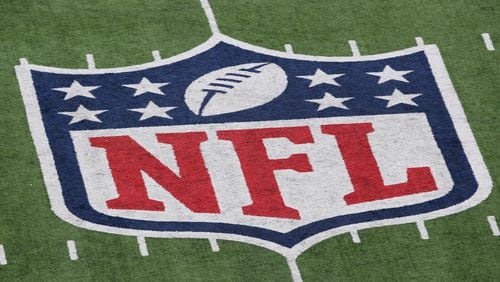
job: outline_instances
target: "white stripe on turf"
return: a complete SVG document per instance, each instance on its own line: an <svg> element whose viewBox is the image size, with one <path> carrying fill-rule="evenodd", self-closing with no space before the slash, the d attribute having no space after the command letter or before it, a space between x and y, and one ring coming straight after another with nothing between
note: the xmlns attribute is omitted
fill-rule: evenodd
<svg viewBox="0 0 500 282"><path fill-rule="evenodd" d="M93 70L97 69L96 68L94 58L92 54L86 54L86 58L88 67L88 69Z"/></svg>
<svg viewBox="0 0 500 282"><path fill-rule="evenodd" d="M218 252L220 249L216 239L211 239L213 238L209 239L209 241L211 248L213 252Z"/></svg>
<svg viewBox="0 0 500 282"><path fill-rule="evenodd" d="M160 52L158 50L154 50L153 52L152 50L152 55L154 59L155 63L156 62L161 60Z"/></svg>
<svg viewBox="0 0 500 282"><path fill-rule="evenodd" d="M487 50L490 51L495 51L495 49L489 33L483 33L482 36L484 42Z"/></svg>
<svg viewBox="0 0 500 282"><path fill-rule="evenodd" d="M496 220L495 216L488 216L487 219L488 221L493 234L493 236L500 236L500 231L497 223Z"/></svg>
<svg viewBox="0 0 500 282"><path fill-rule="evenodd" d="M354 231L350 231L350 232L352 239L353 243L361 243L361 241L358 233L357 230L352 230Z"/></svg>
<svg viewBox="0 0 500 282"><path fill-rule="evenodd" d="M286 53L288 53L293 54L294 52L293 48L291 44L285 44L284 46Z"/></svg>
<svg viewBox="0 0 500 282"><path fill-rule="evenodd" d="M218 34L220 33L215 17L208 1L209 0L200 0L201 5L205 13L209 23L210 28L213 34Z"/></svg>
<svg viewBox="0 0 500 282"><path fill-rule="evenodd" d="M149 254L145 238L143 237L138 236L137 238L137 242L139 247L139 249L141 256L149 256Z"/></svg>
<svg viewBox="0 0 500 282"><path fill-rule="evenodd" d="M287 257L287 262L292 276L293 282L301 282L303 281L301 276L300 271L297 265L295 257L291 258Z"/></svg>
<svg viewBox="0 0 500 282"><path fill-rule="evenodd" d="M422 240L428 240L429 238L428 232L426 227L424 221L417 221L416 224Z"/></svg>
<svg viewBox="0 0 500 282"><path fill-rule="evenodd" d="M0 265L7 265L7 260L5 252L4 246L0 244Z"/></svg>
<svg viewBox="0 0 500 282"><path fill-rule="evenodd" d="M424 41L422 37L415 37L415 39L417 46L423 46L425 45Z"/></svg>
<svg viewBox="0 0 500 282"><path fill-rule="evenodd" d="M358 57L361 56L357 43L355 40L349 40L348 42L350 46L352 53L354 57Z"/></svg>
<svg viewBox="0 0 500 282"><path fill-rule="evenodd" d="M67 246L70 259L70 260L74 261L78 260L78 256L75 242L76 241L70 240L67 241Z"/></svg>

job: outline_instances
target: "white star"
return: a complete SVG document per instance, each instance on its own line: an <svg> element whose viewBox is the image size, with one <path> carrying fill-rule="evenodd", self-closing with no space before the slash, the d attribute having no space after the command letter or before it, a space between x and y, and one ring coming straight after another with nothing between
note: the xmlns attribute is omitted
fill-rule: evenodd
<svg viewBox="0 0 500 282"><path fill-rule="evenodd" d="M410 82L403 76L409 73L413 72L413 70L399 71L395 70L388 65L386 65L383 70L384 71L378 72L367 72L367 74L375 76L378 76L379 78L378 84L381 84L388 81L393 80L405 82Z"/></svg>
<svg viewBox="0 0 500 282"><path fill-rule="evenodd" d="M311 80L309 87L313 87L320 84L328 84L336 86L340 86L340 84L335 81L335 79L344 75L345 74L328 74L321 70L322 69L317 69L315 73L312 75L298 76L296 77Z"/></svg>
<svg viewBox="0 0 500 282"><path fill-rule="evenodd" d="M72 117L72 120L68 123L71 124L77 123L81 121L86 120L97 122L103 122L96 116L102 113L108 111L106 110L90 110L86 108L82 105L80 105L75 112L59 112L59 114L70 116Z"/></svg>
<svg viewBox="0 0 500 282"><path fill-rule="evenodd" d="M66 100L79 96L95 99L95 95L94 97L90 92L100 87L101 86L82 86L78 81L74 80L70 86L71 87L67 87L53 88L53 90L54 90L67 93L66 94L63 100Z"/></svg>
<svg viewBox="0 0 500 282"><path fill-rule="evenodd" d="M133 96L138 96L148 92L160 95L165 95L165 94L160 88L170 83L153 83L149 80L147 78L143 77L141 81L137 84L125 84L121 86L123 86L136 89L136 90Z"/></svg>
<svg viewBox="0 0 500 282"><path fill-rule="evenodd" d="M159 117L163 118L172 119L172 117L167 114L167 112L173 109L178 108L176 107L160 107L154 103L155 102L150 101L145 108L129 109L131 111L142 113L142 115L139 120L141 121L153 117Z"/></svg>
<svg viewBox="0 0 500 282"><path fill-rule="evenodd" d="M348 107L343 104L345 102L354 98L355 97L348 97L342 98L333 96L331 93L325 92L324 97L320 99L315 99L307 100L305 101L315 103L319 105L317 111L321 111L325 109L333 107L338 108L345 109L349 109Z"/></svg>
<svg viewBox="0 0 500 282"><path fill-rule="evenodd" d="M375 96L375 98L386 100L388 101L386 108L392 107L399 104L405 104L415 106L419 106L412 99L422 95L421 93L411 94L405 94L400 91L401 90L395 89L392 95L382 96Z"/></svg>

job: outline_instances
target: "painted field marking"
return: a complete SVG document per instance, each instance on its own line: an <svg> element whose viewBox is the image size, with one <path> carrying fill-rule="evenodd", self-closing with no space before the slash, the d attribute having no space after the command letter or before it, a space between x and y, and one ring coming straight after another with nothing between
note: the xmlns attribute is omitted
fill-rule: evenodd
<svg viewBox="0 0 500 282"><path fill-rule="evenodd" d="M201 5L204 11L209 23L210 28L213 34L219 34L220 32L214 15L208 0L200 0Z"/></svg>
<svg viewBox="0 0 500 282"><path fill-rule="evenodd" d="M5 252L4 246L0 244L0 265L7 265L7 260Z"/></svg>
<svg viewBox="0 0 500 282"><path fill-rule="evenodd" d="M355 40L349 40L348 43L350 45L351 51L354 57L358 57L361 56L357 43Z"/></svg>
<svg viewBox="0 0 500 282"><path fill-rule="evenodd" d="M216 239L211 239L213 238L209 239L210 247L211 245L212 252L219 252L220 250L219 246Z"/></svg>
<svg viewBox="0 0 500 282"><path fill-rule="evenodd" d="M286 257L287 263L291 272L292 278L294 282L301 282L303 281L301 275L301 274L296 262L296 258L294 257Z"/></svg>
<svg viewBox="0 0 500 282"><path fill-rule="evenodd" d="M429 238L428 232L426 227L424 221L417 221L416 223L418 231L419 231L421 239L424 240L428 240Z"/></svg>
<svg viewBox="0 0 500 282"><path fill-rule="evenodd" d="M482 37L485 44L487 50L490 51L495 51L495 49L489 33L482 33Z"/></svg>
<svg viewBox="0 0 500 282"><path fill-rule="evenodd" d="M137 241L139 248L139 249L141 256L146 257L144 256L149 256L149 254L145 238L140 236L137 236Z"/></svg>
<svg viewBox="0 0 500 282"><path fill-rule="evenodd" d="M159 61L161 60L161 56L159 51L158 50L154 50L152 51L152 55L153 57L155 62Z"/></svg>
<svg viewBox="0 0 500 282"><path fill-rule="evenodd" d="M493 234L493 236L500 236L500 232L495 216L488 216L487 219L488 221Z"/></svg>
<svg viewBox="0 0 500 282"><path fill-rule="evenodd" d="M94 59L93 54L86 54L86 59L88 67L88 69L93 70L97 69L96 68Z"/></svg>
<svg viewBox="0 0 500 282"><path fill-rule="evenodd" d="M423 46L425 45L424 41L422 37L415 37L415 39L417 46Z"/></svg>
<svg viewBox="0 0 500 282"><path fill-rule="evenodd" d="M67 241L67 246L70 259L70 260L74 261L78 260L78 256L75 242L76 241L70 240Z"/></svg>
<svg viewBox="0 0 500 282"><path fill-rule="evenodd" d="M296 257L291 257L285 256L288 266L290 270L293 282L303 282L300 271L296 262ZM290 44L285 44L284 46L286 53L292 54L294 53L293 46Z"/></svg>
<svg viewBox="0 0 500 282"><path fill-rule="evenodd" d="M353 243L357 243L355 244L361 243L361 241L358 233L357 230L352 230L354 231L350 231L350 234L352 238Z"/></svg>

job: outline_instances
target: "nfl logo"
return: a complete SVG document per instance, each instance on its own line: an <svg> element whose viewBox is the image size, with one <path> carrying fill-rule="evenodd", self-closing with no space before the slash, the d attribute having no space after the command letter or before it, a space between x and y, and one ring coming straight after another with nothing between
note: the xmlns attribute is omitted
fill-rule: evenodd
<svg viewBox="0 0 500 282"><path fill-rule="evenodd" d="M317 242L338 234L370 227L421 221L456 213L478 204L489 195L491 181L436 45L426 45L386 54L355 57L317 57L278 52L249 45L217 33L205 43L184 54L142 65L113 69L61 69L21 63L16 70L53 211L62 219L83 228L119 234L154 237L216 238L248 242L283 253L300 253Z"/></svg>

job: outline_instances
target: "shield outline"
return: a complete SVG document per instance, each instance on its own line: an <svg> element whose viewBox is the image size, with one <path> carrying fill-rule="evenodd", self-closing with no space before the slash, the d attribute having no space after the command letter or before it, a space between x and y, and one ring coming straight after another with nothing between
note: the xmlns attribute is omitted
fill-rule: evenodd
<svg viewBox="0 0 500 282"><path fill-rule="evenodd" d="M436 218L460 212L479 204L488 197L492 188L492 181L469 125L466 116L450 79L437 45L423 45L397 51L373 55L346 57L336 57L314 56L288 53L256 46L243 42L222 34L218 33L211 36L208 40L192 49L172 57L143 64L125 67L102 69L72 69L51 67L29 64L26 59L22 59L15 69L26 110L29 126L40 163L52 210L61 219L80 228L114 234L145 237L219 239L243 242L270 249L287 257L296 257L314 245L328 238L341 234L368 228L419 222ZM192 57L213 47L222 42L247 50L267 55L291 59L331 62L348 62L378 60L411 54L420 51L424 51L436 82L474 175L478 184L476 192L468 199L458 204L442 209L416 215L371 221L347 225L317 233L301 241L289 248L274 242L258 238L235 234L203 232L138 230L102 225L81 219L69 211L65 204L53 156L45 130L31 74L32 70L52 73L67 74L92 74L117 73L135 71L166 65Z"/></svg>

